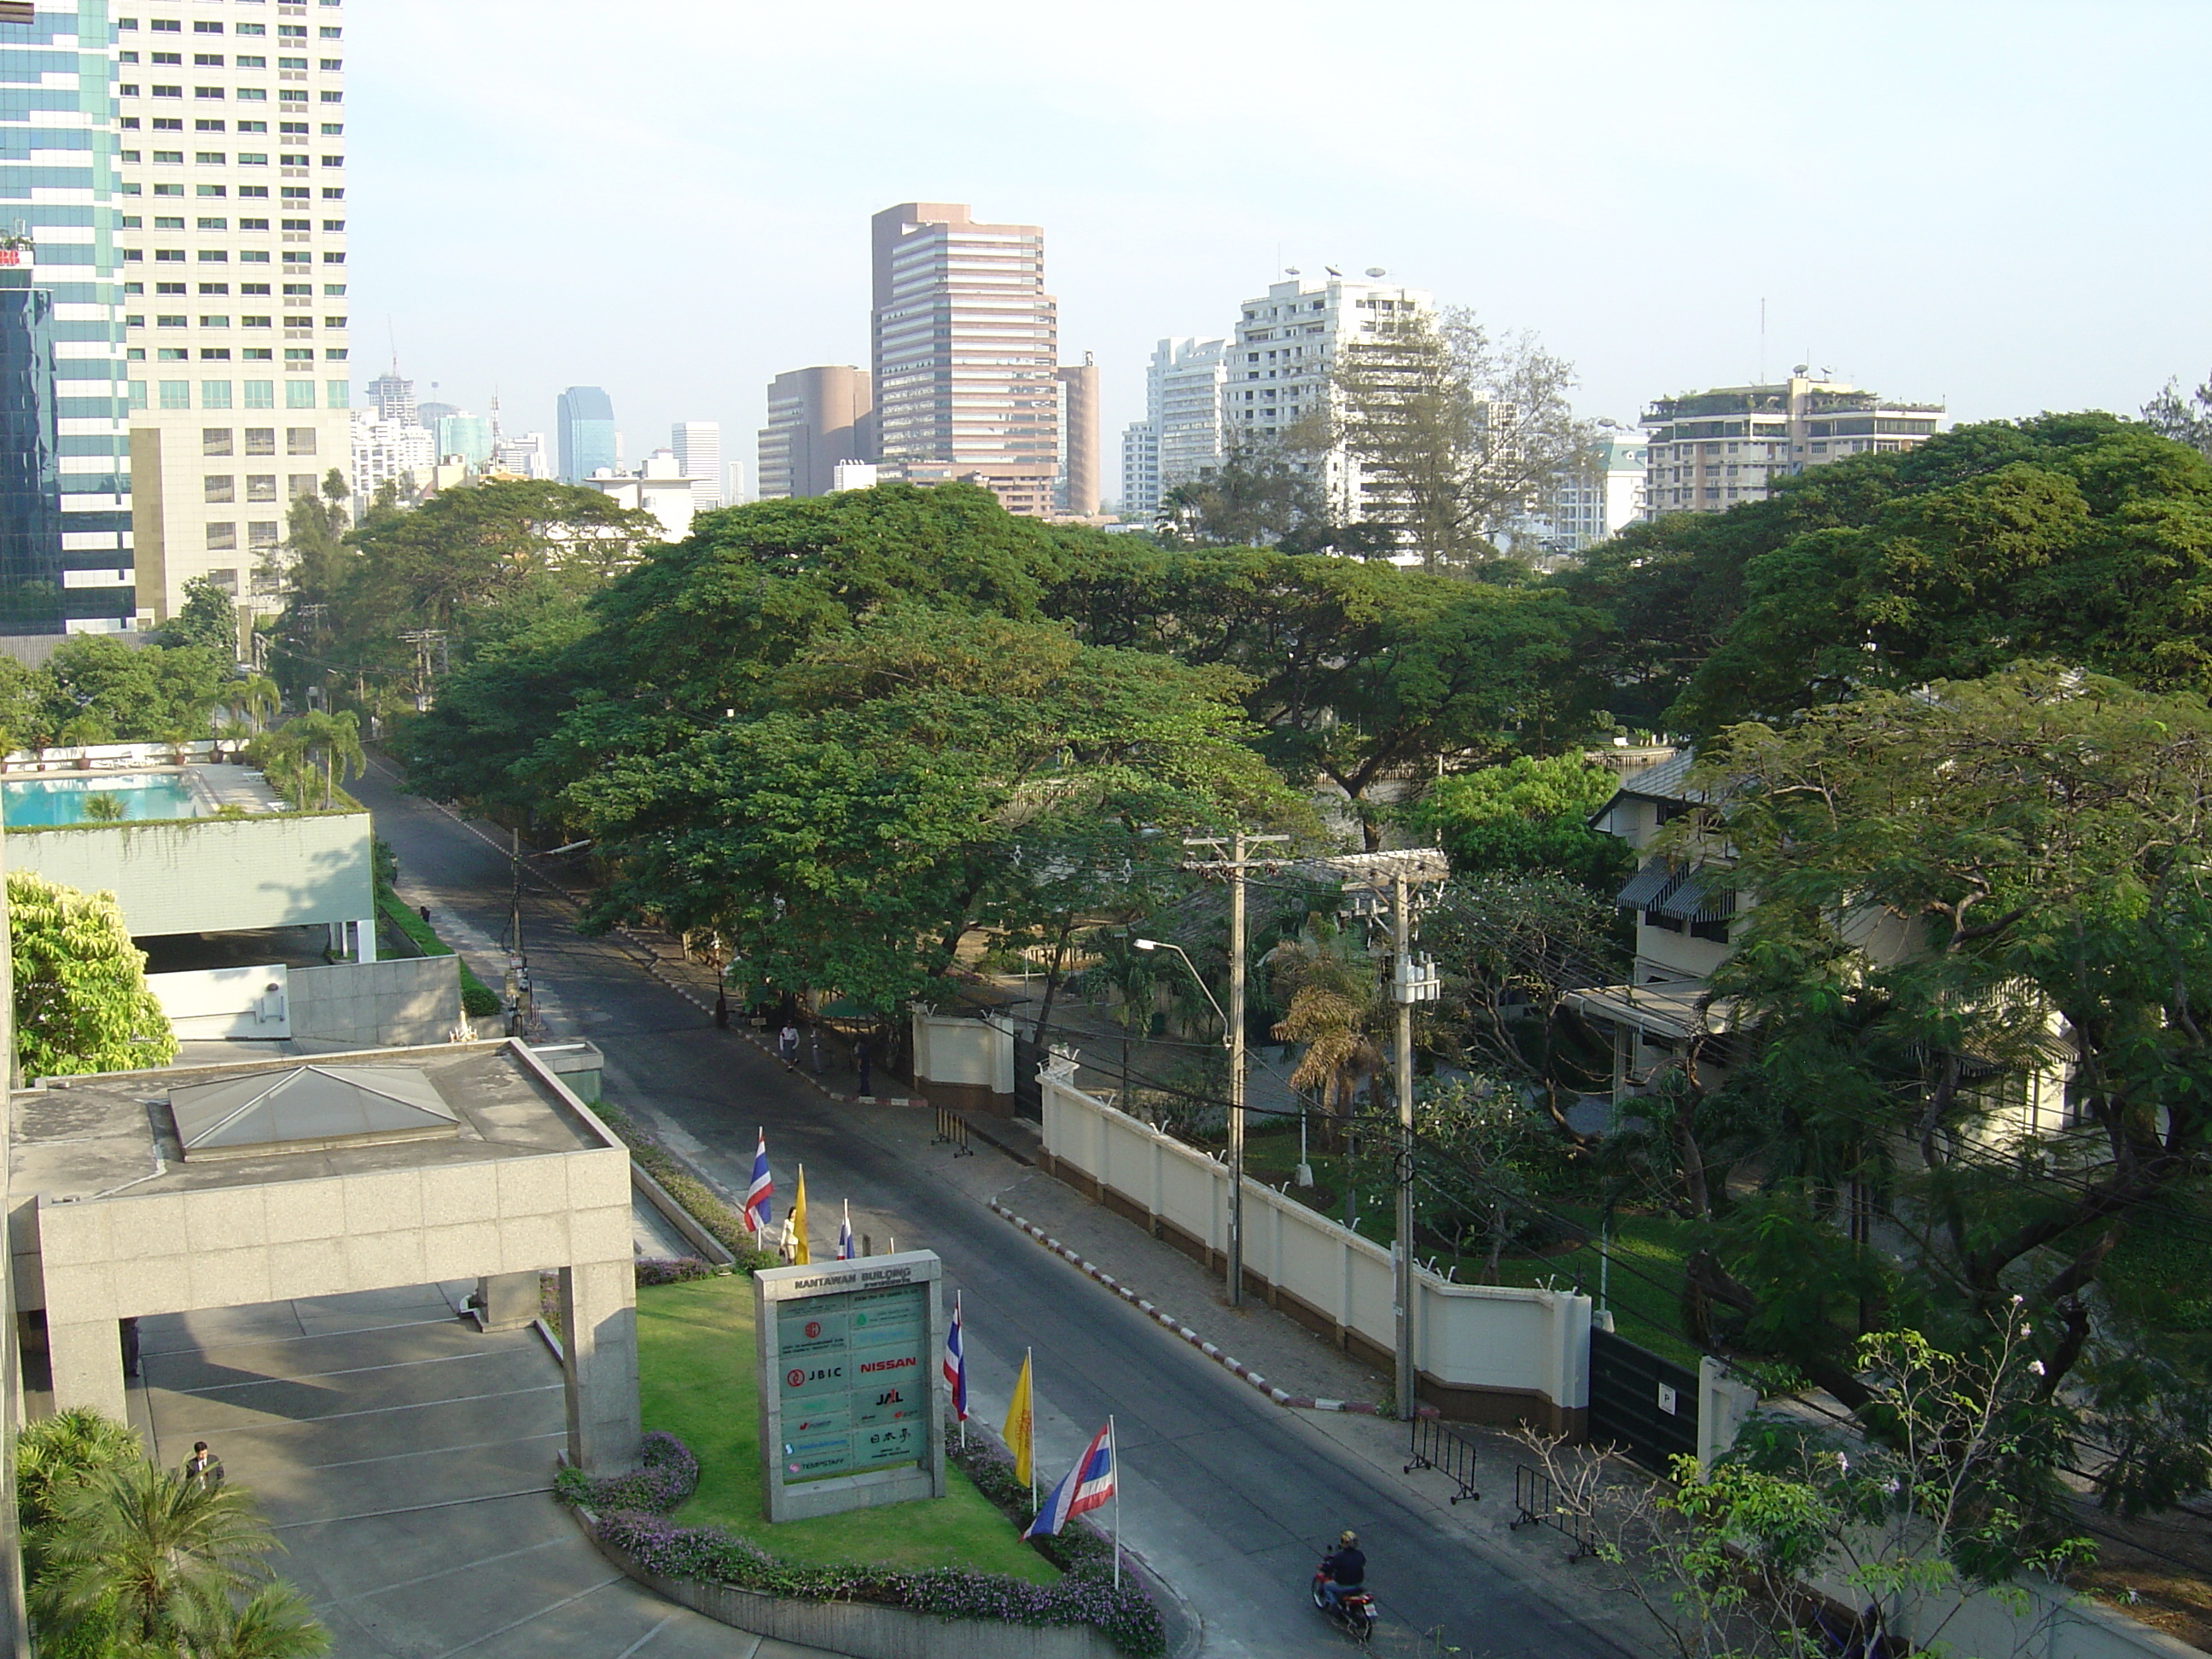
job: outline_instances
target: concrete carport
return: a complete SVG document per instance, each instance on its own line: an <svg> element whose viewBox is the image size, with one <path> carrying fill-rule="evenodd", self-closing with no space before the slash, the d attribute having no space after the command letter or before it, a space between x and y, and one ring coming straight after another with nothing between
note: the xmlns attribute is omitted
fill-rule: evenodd
<svg viewBox="0 0 2212 1659"><path fill-rule="evenodd" d="M122 1322L190 1314L460 1281L480 1283L493 1306L534 1309L538 1273L557 1273L567 1355L561 1378L566 1449L586 1470L634 1465L640 1440L628 1152L520 1042L507 1041L325 1055L293 1087L298 1059L52 1079L14 1094L8 1202L13 1288L20 1313L41 1316L52 1404L125 1415ZM212 1101L223 1109L194 1117L189 1103Z"/></svg>

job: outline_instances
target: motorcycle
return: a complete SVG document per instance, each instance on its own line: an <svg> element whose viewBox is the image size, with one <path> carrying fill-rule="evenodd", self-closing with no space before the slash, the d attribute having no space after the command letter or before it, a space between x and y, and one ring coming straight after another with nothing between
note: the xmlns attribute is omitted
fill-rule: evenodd
<svg viewBox="0 0 2212 1659"><path fill-rule="evenodd" d="M1315 1607L1325 1614L1354 1641L1364 1644L1370 1642L1379 1614L1372 1596L1364 1586L1345 1590L1333 1605L1324 1595L1322 1586L1329 1580L1326 1563L1316 1571L1311 1585L1311 1595Z"/></svg>

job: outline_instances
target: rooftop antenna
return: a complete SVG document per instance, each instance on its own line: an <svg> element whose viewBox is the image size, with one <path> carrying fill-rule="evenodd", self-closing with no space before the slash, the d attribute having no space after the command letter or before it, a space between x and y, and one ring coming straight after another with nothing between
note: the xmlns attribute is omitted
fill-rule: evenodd
<svg viewBox="0 0 2212 1659"><path fill-rule="evenodd" d="M1763 295L1759 302L1759 332L1758 384L1765 384L1766 340L1767 325L1767 301Z"/></svg>

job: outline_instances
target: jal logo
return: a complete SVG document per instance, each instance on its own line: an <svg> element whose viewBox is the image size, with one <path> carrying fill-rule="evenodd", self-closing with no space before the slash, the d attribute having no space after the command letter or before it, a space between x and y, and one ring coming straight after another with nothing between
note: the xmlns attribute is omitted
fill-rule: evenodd
<svg viewBox="0 0 2212 1659"><path fill-rule="evenodd" d="M879 1395L875 1403L878 1407L902 1403L902 1394L894 1389Z"/></svg>
<svg viewBox="0 0 2212 1659"><path fill-rule="evenodd" d="M809 1321L804 1328L805 1338L811 1339L817 1339L821 1336L823 1328L819 1322Z"/></svg>

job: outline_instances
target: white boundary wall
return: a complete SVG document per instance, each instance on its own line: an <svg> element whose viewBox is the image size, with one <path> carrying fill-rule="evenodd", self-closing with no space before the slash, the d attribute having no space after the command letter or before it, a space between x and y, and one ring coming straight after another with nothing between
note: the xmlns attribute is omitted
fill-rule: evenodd
<svg viewBox="0 0 2212 1659"><path fill-rule="evenodd" d="M1493 1422L1525 1420L1553 1432L1580 1432L1587 1404L1590 1298L1565 1291L1461 1285L1416 1271L1413 1344L1423 1396L1454 1419ZM1059 1066L1042 1072L1043 1147L1050 1172L1216 1267L1225 1263L1230 1187L1224 1165L1077 1089ZM1373 1363L1389 1364L1395 1345L1393 1253L1249 1177L1244 1190L1244 1256L1248 1279L1271 1303Z"/></svg>

